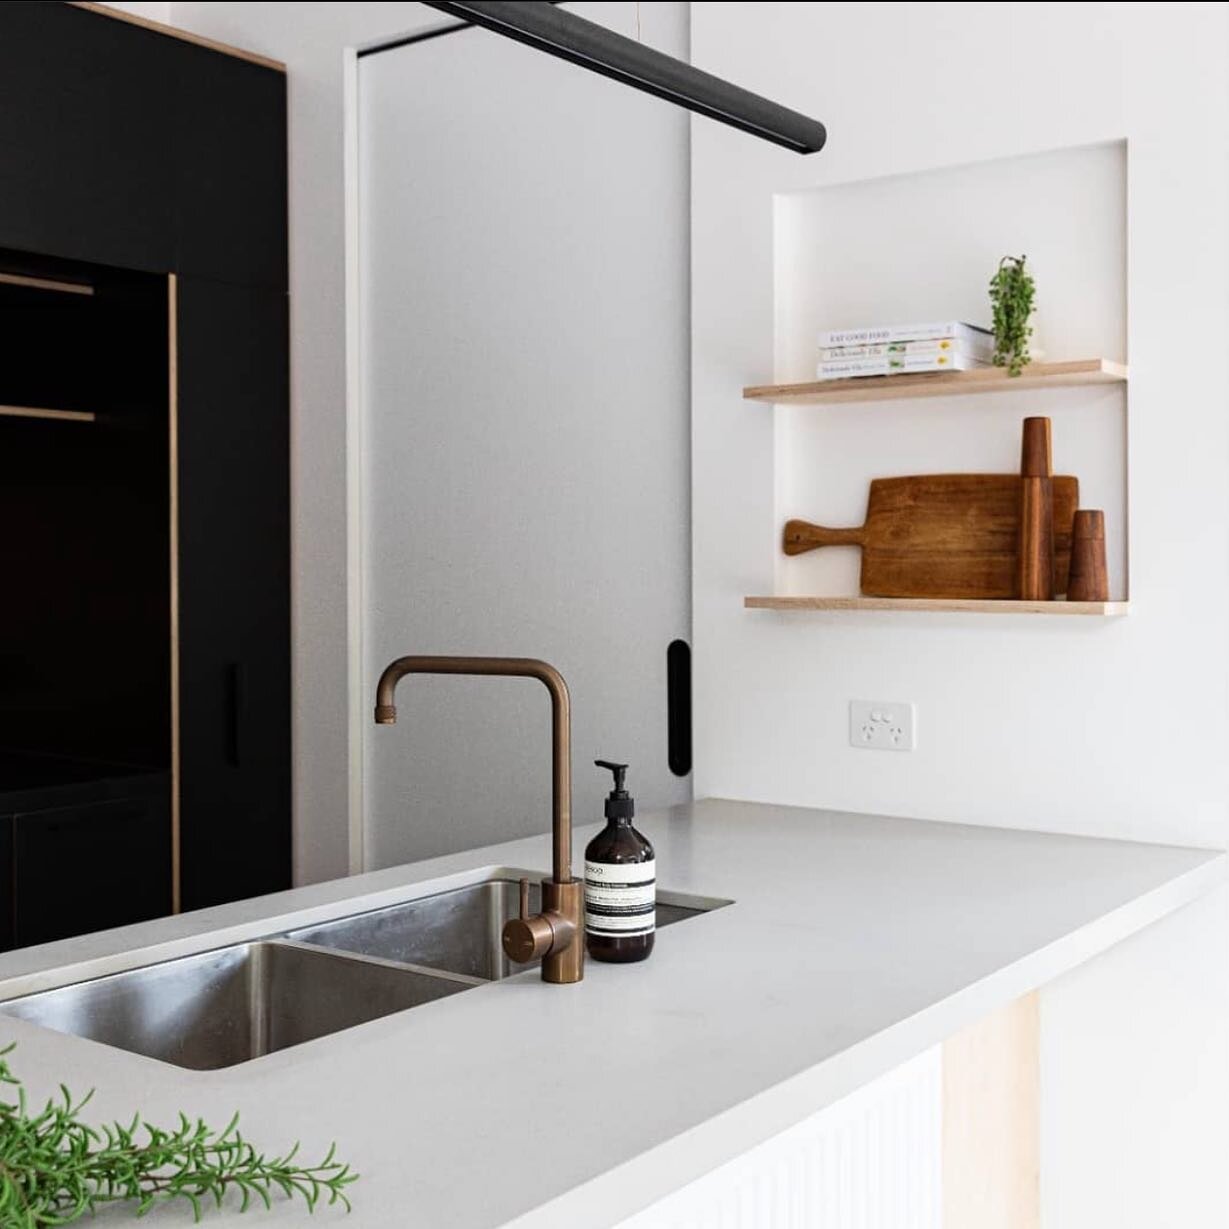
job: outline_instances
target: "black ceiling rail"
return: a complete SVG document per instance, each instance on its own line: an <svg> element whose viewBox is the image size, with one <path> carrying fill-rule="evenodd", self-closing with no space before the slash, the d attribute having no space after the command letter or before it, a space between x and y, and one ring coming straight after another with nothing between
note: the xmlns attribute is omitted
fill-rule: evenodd
<svg viewBox="0 0 1229 1229"><path fill-rule="evenodd" d="M823 124L543 0L470 0L455 2L425 0L428 6L473 25L479 26L801 154L817 153L826 143L826 130ZM420 36L407 36L402 43L461 29L463 25L438 29Z"/></svg>

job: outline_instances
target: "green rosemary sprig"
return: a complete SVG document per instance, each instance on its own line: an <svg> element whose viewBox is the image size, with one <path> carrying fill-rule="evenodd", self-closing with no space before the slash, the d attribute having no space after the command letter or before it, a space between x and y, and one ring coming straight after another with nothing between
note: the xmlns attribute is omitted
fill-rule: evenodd
<svg viewBox="0 0 1229 1229"><path fill-rule="evenodd" d="M1002 367L1007 366L1010 376L1019 376L1024 366L1030 363L1029 340L1033 332L1030 321L1035 299L1035 281L1026 268L1027 256L1004 256L988 286L992 304L995 341L994 365Z"/></svg>
<svg viewBox="0 0 1229 1229"><path fill-rule="evenodd" d="M359 1176L336 1158L332 1145L323 1160L311 1167L295 1163L298 1143L282 1156L268 1156L256 1150L237 1130L237 1114L221 1132L183 1114L170 1130L146 1123L138 1116L129 1122L90 1127L80 1117L93 1092L76 1101L62 1084L59 1098L50 1100L40 1112L31 1112L22 1083L13 1075L6 1060L14 1046L0 1050L0 1225L5 1229L37 1229L68 1224L111 1203L132 1202L139 1217L160 1201L185 1200L199 1220L210 1203L219 1207L230 1192L237 1192L239 1211L257 1204L270 1209L274 1196L301 1197L312 1212L324 1199L326 1206L339 1203L350 1209L346 1190Z"/></svg>

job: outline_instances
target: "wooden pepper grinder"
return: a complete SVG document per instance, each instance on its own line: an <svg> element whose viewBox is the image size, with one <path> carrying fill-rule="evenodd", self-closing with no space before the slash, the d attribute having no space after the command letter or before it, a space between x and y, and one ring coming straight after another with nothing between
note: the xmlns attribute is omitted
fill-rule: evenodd
<svg viewBox="0 0 1229 1229"><path fill-rule="evenodd" d="M1044 417L1029 417L1024 420L1021 468L1021 503L1018 572L1020 600L1052 600L1054 596L1054 570L1055 562L1053 514L1051 435L1051 421Z"/></svg>
<svg viewBox="0 0 1229 1229"><path fill-rule="evenodd" d="M1100 510L1077 510L1074 519L1071 561L1067 597L1069 601L1109 601L1104 512Z"/></svg>

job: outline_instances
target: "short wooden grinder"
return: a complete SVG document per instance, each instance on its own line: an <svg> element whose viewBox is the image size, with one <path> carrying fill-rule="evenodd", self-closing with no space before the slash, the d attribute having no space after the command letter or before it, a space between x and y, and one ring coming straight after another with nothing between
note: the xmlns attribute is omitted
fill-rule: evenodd
<svg viewBox="0 0 1229 1229"><path fill-rule="evenodd" d="M1104 511L1087 509L1075 512L1069 582L1067 595L1068 601L1107 601L1109 597L1106 551Z"/></svg>

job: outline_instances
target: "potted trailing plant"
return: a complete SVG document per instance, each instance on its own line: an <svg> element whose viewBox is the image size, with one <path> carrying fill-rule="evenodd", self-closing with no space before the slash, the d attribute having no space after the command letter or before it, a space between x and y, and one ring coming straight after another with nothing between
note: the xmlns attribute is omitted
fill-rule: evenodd
<svg viewBox="0 0 1229 1229"><path fill-rule="evenodd" d="M1004 256L989 284L995 340L994 365L1008 368L1009 376L1019 376L1031 359L1029 343L1033 333L1032 317L1035 304L1035 281L1026 266L1027 256Z"/></svg>

